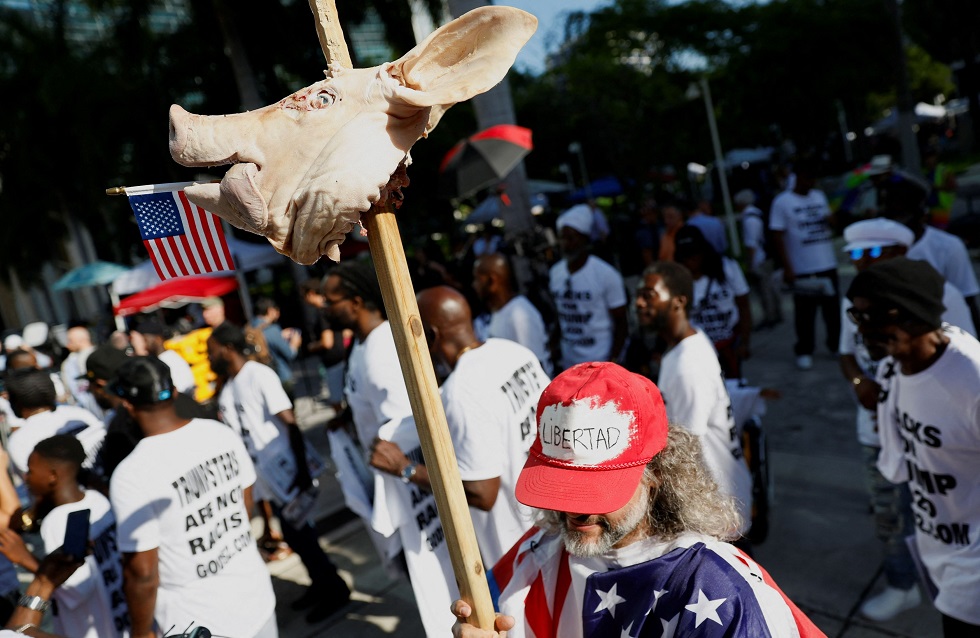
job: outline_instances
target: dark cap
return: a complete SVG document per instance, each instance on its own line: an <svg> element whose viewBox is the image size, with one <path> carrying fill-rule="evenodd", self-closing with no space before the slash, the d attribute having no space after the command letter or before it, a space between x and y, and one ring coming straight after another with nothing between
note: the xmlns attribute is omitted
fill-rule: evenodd
<svg viewBox="0 0 980 638"><path fill-rule="evenodd" d="M97 379L107 381L113 378L120 367L131 358L125 354L125 352L109 345L104 345L97 348L90 354L85 363L86 369L86 373L77 378L85 378L91 380Z"/></svg>
<svg viewBox="0 0 980 638"><path fill-rule="evenodd" d="M942 321L942 315L946 309L943 302L945 280L930 264L924 261L911 260L905 257L897 257L886 261L877 263L857 274L847 292L847 298L853 301L854 297L862 297L887 309L898 309L920 321L933 329L940 328Z"/></svg>
<svg viewBox="0 0 980 638"><path fill-rule="evenodd" d="M164 326L160 321L153 317L149 317L138 323L133 329L134 331L144 335L151 335L164 336Z"/></svg>
<svg viewBox="0 0 980 638"><path fill-rule="evenodd" d="M110 391L134 405L146 405L168 400L174 398L174 388L169 367L156 357L148 356L131 358L120 367L115 377L110 383Z"/></svg>

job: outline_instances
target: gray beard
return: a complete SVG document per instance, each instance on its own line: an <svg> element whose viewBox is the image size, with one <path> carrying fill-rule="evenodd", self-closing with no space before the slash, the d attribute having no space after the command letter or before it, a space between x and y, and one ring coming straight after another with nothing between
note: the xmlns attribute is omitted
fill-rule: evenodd
<svg viewBox="0 0 980 638"><path fill-rule="evenodd" d="M642 498L627 512L625 517L616 524L612 524L601 515L597 523L604 529L597 539L588 538L582 533L568 529L564 515L560 514L560 534L564 545L569 554L579 557L595 557L607 553L621 540L645 523L650 508L650 490L644 490Z"/></svg>

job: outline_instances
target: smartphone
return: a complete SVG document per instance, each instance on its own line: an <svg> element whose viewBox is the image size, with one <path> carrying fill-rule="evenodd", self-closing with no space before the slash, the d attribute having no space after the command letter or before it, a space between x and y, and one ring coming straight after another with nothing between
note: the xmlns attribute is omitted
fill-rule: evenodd
<svg viewBox="0 0 980 638"><path fill-rule="evenodd" d="M90 509L85 509L70 512L67 517L65 536L62 551L67 555L80 560L84 559L87 553L89 537L90 517Z"/></svg>

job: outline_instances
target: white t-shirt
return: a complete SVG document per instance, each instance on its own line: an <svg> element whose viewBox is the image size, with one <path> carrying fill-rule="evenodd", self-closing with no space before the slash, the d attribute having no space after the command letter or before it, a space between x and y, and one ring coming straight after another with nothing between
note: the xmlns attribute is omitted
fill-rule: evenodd
<svg viewBox="0 0 980 638"><path fill-rule="evenodd" d="M55 591L54 597L57 602L57 612L53 618L56 633L72 638L95 638L128 635L129 624L128 611L122 588L122 566L118 548L115 521L109 502L102 494L89 489L80 501L55 507L42 520L40 532L46 555L62 546L65 536L68 513L81 510L90 509L90 524L89 539L94 547L83 563L65 583Z"/></svg>
<svg viewBox="0 0 980 638"><path fill-rule="evenodd" d="M561 366L566 369L578 363L590 361L605 361L609 359L613 342L614 323L608 311L627 305L627 301L622 277L612 266L597 257L590 255L581 269L569 275L567 260L562 259L551 267L549 288L556 305L561 332Z"/></svg>
<svg viewBox="0 0 980 638"><path fill-rule="evenodd" d="M244 507L244 490L256 481L255 469L241 438L226 425L206 419L195 419L173 432L143 438L111 476L110 499L117 518L119 550L128 554L158 549L159 580L155 618L161 629L188 627L192 623L206 627L215 634L237 638L250 638L274 615L275 599L268 570L260 556L251 533L249 514Z"/></svg>
<svg viewBox="0 0 980 638"><path fill-rule="evenodd" d="M81 442L86 454L85 467L91 468L105 437L105 425L91 413L78 406L57 406L55 410L38 413L26 419L18 430L12 433L8 441L8 452L15 467L22 475L27 471L27 461L37 443L58 434L69 434L74 436Z"/></svg>
<svg viewBox="0 0 980 638"><path fill-rule="evenodd" d="M703 450L705 463L721 492L735 497L743 525L739 531L744 533L751 523L752 487L751 475L744 460L737 429L731 413L731 403L715 350L705 333L699 332L682 340L663 355L658 384L664 400L669 421L699 436Z"/></svg>
<svg viewBox="0 0 980 638"><path fill-rule="evenodd" d="M489 512L470 507L478 542L486 566L493 565L531 525L531 513L518 503L515 496L516 481L525 462L536 432L535 412L540 395L549 380L532 351L509 340L490 339L480 347L463 353L443 387L443 398L450 434L456 454L462 481L476 481L500 477L500 488L495 504Z"/></svg>
<svg viewBox="0 0 980 638"><path fill-rule="evenodd" d="M256 500L274 500L280 504L288 501L288 494L284 494L288 489L291 479L284 486L272 480L276 469L284 465L291 467L295 479L295 456L289 443L288 429L276 415L293 407L275 371L270 367L254 361L246 361L240 371L226 383L219 397L219 404L222 420L241 436L255 465L258 476L254 492Z"/></svg>
<svg viewBox="0 0 980 638"><path fill-rule="evenodd" d="M740 317L735 298L749 294L749 287L738 263L728 257L722 257L723 270L725 275L725 282L720 282L703 275L694 282L694 297L690 319L699 328L703 330L712 342L717 342L732 338Z"/></svg>
<svg viewBox="0 0 980 638"><path fill-rule="evenodd" d="M962 240L947 232L927 226L924 233L909 249L906 254L908 259L928 261L949 283L954 285L966 298L980 294L980 288L967 250Z"/></svg>
<svg viewBox="0 0 980 638"><path fill-rule="evenodd" d="M517 295L491 316L488 331L488 337L506 339L519 343L533 352L541 364L543 369L550 375L552 373L551 358L548 349L548 336L544 322L539 311L524 295Z"/></svg>
<svg viewBox="0 0 980 638"><path fill-rule="evenodd" d="M402 545L411 583L424 628L427 636L440 636L446 633L447 622L451 624L453 619L448 607L459 595L442 524L439 518L433 494L390 474L380 474L386 496L386 508L375 508L372 524L383 530L397 529ZM414 417L409 416L384 424L379 431L379 437L394 443L416 464L424 464Z"/></svg>
<svg viewBox="0 0 980 638"><path fill-rule="evenodd" d="M912 511L916 526L916 544L923 563L939 592L933 604L943 613L970 624L980 624L980 514L980 402L980 342L957 328L943 326L950 342L939 358L926 369L907 376L890 357L884 359L878 369L878 381L882 388L878 417L882 450L878 460L879 471L892 482L908 481L912 496Z"/></svg>
<svg viewBox="0 0 980 638"><path fill-rule="evenodd" d="M370 332L363 342L359 340L354 343L348 362L344 393L351 410L359 441L365 450L369 449L381 425L391 420L411 413L407 390L395 346L390 324L386 320Z"/></svg>
<svg viewBox="0 0 980 638"><path fill-rule="evenodd" d="M796 275L810 274L835 269L837 264L831 240L832 235L828 220L831 211L825 195L821 191L813 189L805 197L792 191L785 191L776 196L771 206L769 228L775 231L783 231L787 257Z"/></svg>
<svg viewBox="0 0 980 638"><path fill-rule="evenodd" d="M764 227L764 223L761 210L754 206L749 205L744 209L741 216L743 236L743 241L746 248L754 249L752 262L749 269L755 270L766 260Z"/></svg>
<svg viewBox="0 0 980 638"><path fill-rule="evenodd" d="M157 357L169 367L173 383L178 392L189 395L193 398L196 387L196 382L192 371L189 365L177 351L166 349Z"/></svg>
<svg viewBox="0 0 980 638"><path fill-rule="evenodd" d="M839 354L854 356L858 365L867 377L873 380L876 376L878 363L872 360L855 325L846 314L853 303L845 297L842 301L841 318L841 333L839 347ZM972 336L977 336L970 313L962 294L948 282L945 282L943 303L947 307L942 317L943 322L960 328ZM861 444L879 447L880 443L878 433L876 413L858 404L856 421L857 427L857 438Z"/></svg>

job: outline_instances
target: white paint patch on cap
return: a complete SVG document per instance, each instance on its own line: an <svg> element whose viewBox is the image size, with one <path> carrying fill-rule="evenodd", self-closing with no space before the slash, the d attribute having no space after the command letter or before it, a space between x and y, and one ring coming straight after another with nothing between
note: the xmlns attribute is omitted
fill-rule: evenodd
<svg viewBox="0 0 980 638"><path fill-rule="evenodd" d="M575 400L569 405L556 404L545 407L542 411L539 424L539 436L543 452L546 456L580 466L596 466L615 459L623 454L629 446L634 429L635 418L632 412L620 410L614 401L601 402L600 397L587 397Z"/></svg>

